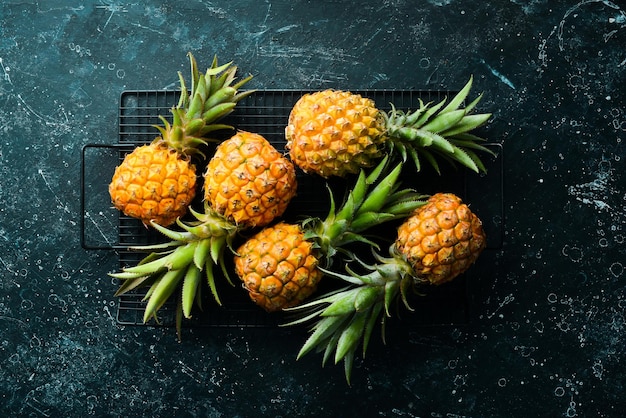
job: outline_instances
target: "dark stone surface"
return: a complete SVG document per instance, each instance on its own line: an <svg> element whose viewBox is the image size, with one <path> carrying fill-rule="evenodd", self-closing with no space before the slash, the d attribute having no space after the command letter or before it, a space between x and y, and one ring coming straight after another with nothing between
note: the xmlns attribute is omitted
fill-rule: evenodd
<svg viewBox="0 0 626 418"><path fill-rule="evenodd" d="M494 2L447 0L412 1L396 0L361 1L357 6L344 1L144 1L7 1L0 4L0 410L3 416L30 417L133 416L171 417L326 416L448 417L616 417L626 409L625 335L626 295L625 204L626 72L626 7L610 1L518 0ZM472 289L472 319L468 325L391 331L386 345L373 340L366 359L356 361L352 387L346 386L341 365L320 367L321 356L313 354L294 360L303 337L272 329L188 329L179 344L172 329L121 325L116 322L115 282L105 274L118 268L115 251L84 251L80 245L81 148L88 143L114 144L117 140L117 108L124 89L176 89L176 71L187 72L186 52L192 51L204 67L215 53L255 75L253 88L337 88L458 89L473 73L476 90L486 93L480 107L495 114L484 135L504 145L505 229L504 253L495 260L486 257L477 263L478 278Z"/></svg>

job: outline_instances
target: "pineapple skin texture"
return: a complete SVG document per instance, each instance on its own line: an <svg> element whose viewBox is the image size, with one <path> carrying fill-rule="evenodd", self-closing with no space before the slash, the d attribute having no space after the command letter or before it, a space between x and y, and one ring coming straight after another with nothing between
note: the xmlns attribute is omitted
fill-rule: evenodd
<svg viewBox="0 0 626 418"><path fill-rule="evenodd" d="M432 284L437 285L450 281L465 271L475 262L479 255L486 246L486 237L480 220L456 195L448 193L439 193L430 197L426 205L416 210L398 229L398 235L394 245L395 251L403 256L414 269L416 276Z"/></svg>
<svg viewBox="0 0 626 418"><path fill-rule="evenodd" d="M285 131L287 143L286 147L293 162L306 173L315 173L325 178L336 176L342 177L356 173L362 168L371 166L382 154L380 149L384 139L385 125L383 116L371 100L349 92L333 90L326 90L302 96L292 108Z"/></svg>
<svg viewBox="0 0 626 418"><path fill-rule="evenodd" d="M298 305L314 292L323 274L318 268L318 260L313 251L313 244L304 238L303 230L299 226L281 222L271 227L267 227L248 240L238 249L235 258L235 269L244 286L248 290L250 299L268 312L272 312Z"/></svg>
<svg viewBox="0 0 626 418"><path fill-rule="evenodd" d="M254 133L240 131L218 146L214 155L207 166L204 178L204 198L216 211L239 226L246 227L265 226L284 213L290 201L296 195L297 185L295 169L292 163L282 155L262 136Z"/></svg>
<svg viewBox="0 0 626 418"><path fill-rule="evenodd" d="M109 185L109 193L114 206L128 216L138 218L148 226L151 220L162 226L168 226L174 223L178 217L184 216L196 193L196 168L190 161L174 150L157 141L151 144L138 147L125 157L123 161L116 169Z"/></svg>

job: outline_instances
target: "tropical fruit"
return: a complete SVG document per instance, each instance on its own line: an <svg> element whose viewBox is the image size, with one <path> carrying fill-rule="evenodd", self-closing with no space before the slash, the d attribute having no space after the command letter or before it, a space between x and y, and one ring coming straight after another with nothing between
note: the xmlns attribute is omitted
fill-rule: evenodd
<svg viewBox="0 0 626 418"><path fill-rule="evenodd" d="M421 280L437 285L450 281L468 269L476 260L486 244L486 238L480 220L458 196L448 193L439 193L432 196L424 207L420 208L399 227L394 249L411 265L416 276Z"/></svg>
<svg viewBox="0 0 626 418"><path fill-rule="evenodd" d="M293 164L272 146L261 135L240 131L227 141L219 145L204 174L204 198L216 211L241 227L250 227L265 226L285 211L291 198L295 195L297 185Z"/></svg>
<svg viewBox="0 0 626 418"><path fill-rule="evenodd" d="M331 192L330 197L330 210L326 219L310 218L298 224L281 223L266 228L255 235L237 249L235 257L235 269L253 301L270 313L300 304L315 291L325 268L329 267L338 251L349 258L354 256L346 246L351 243L360 242L376 245L363 234L375 226L391 220L404 218L423 203L422 196L409 189L400 189L398 179L401 169L400 163L387 173L387 159L385 159L367 175L362 169L354 186L350 191L342 206L337 209Z"/></svg>
<svg viewBox="0 0 626 418"><path fill-rule="evenodd" d="M182 284L182 297L176 297L179 301L177 323L179 334L183 317L190 319L194 303L201 303L200 293L203 274L217 303L221 304L212 267L219 265L225 278L232 284L224 260L225 248L232 248L233 241L239 232L247 228L266 225L283 214L289 202L296 193L297 187L295 168L289 160L283 156L262 136L248 132L238 131L234 136L220 144L208 165L204 180L206 197L203 213L190 208L194 221L175 221L182 231L165 228L152 221L151 225L171 240L165 243L138 247L134 249L151 252L141 262L134 266L124 268L111 276L124 281L115 295L120 295L138 287L149 287L145 297L147 303L144 313L144 322L157 317L157 312ZM220 197L224 193L233 199L246 199L245 205L223 204Z"/></svg>
<svg viewBox="0 0 626 418"><path fill-rule="evenodd" d="M210 68L203 74L199 73L195 58L189 53L191 68L191 89L189 93L183 75L179 72L181 95L177 106L171 109L172 123L160 115L163 126L156 126L160 134L149 144L138 147L124 158L121 164L116 168L109 187L109 192L113 205L127 215L141 220L146 226L153 222L163 226L172 225L178 217L185 215L196 194L196 166L192 161L192 156L204 156L202 149L209 141L218 141L209 137L214 131L233 128L217 122L222 118L232 112L238 102L253 91L238 92L240 88L253 77L249 76L235 83L235 74L238 68L229 63L219 66L215 57Z"/></svg>
<svg viewBox="0 0 626 418"><path fill-rule="evenodd" d="M243 282L249 293L249 297L257 304L269 312L280 310L301 303L314 293L324 273L318 268L319 262L318 255L313 241L306 239L304 231L300 225L281 222L264 229L249 239L238 249L235 258L236 272Z"/></svg>
<svg viewBox="0 0 626 418"><path fill-rule="evenodd" d="M475 150L493 153L480 143L485 140L469 132L487 122L492 114L472 114L482 95L465 107L461 107L471 88L472 77L462 90L446 105L445 99L435 105L421 102L418 110L405 113L394 108L387 113L376 108L374 101L361 95L339 90L326 90L303 95L292 108L285 131L287 148L294 163L306 172L318 174L326 178L356 173L362 168L372 166L376 160L386 154L397 155L404 161L410 156L419 172L423 158L440 173L438 159L461 164L477 172L486 170Z"/></svg>
<svg viewBox="0 0 626 418"><path fill-rule="evenodd" d="M467 270L477 259L486 245L486 237L480 220L457 196L447 193L439 193L430 197L425 205L418 208L398 229L397 238L390 248L390 257L377 256L373 266L360 262L361 274L350 268L346 274L326 270L328 275L344 281L347 286L291 309L303 312L303 317L290 323L292 325L303 323L315 318L311 334L300 350L298 359L315 348L324 352L323 363L333 357L336 364L343 359L346 378L349 383L354 357L360 342L364 356L374 328L383 312L382 323L389 317L391 304L401 298L407 308L411 309L408 299L409 290L426 284L437 285L448 282Z"/></svg>

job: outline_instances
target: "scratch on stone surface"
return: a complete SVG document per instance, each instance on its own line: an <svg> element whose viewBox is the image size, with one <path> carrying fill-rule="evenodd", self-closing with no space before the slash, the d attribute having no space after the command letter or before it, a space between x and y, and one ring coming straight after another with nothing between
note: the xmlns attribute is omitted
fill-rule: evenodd
<svg viewBox="0 0 626 418"><path fill-rule="evenodd" d="M0 315L0 320L6 320L12 322L18 323L20 326L25 327L26 327L26 323L23 321L19 319L2 315Z"/></svg>
<svg viewBox="0 0 626 418"><path fill-rule="evenodd" d="M312 72L304 71L301 69L297 69L293 72L302 81L303 85L308 87L313 86L319 86L323 84L332 84L336 85L344 82L349 79L346 74L323 74L316 72Z"/></svg>
<svg viewBox="0 0 626 418"><path fill-rule="evenodd" d="M133 22L129 23L133 26L153 32L162 35L166 35L166 33L147 26L142 25L138 23L131 23Z"/></svg>
<svg viewBox="0 0 626 418"><path fill-rule="evenodd" d="M378 28L363 44L364 47L367 47L372 40L381 32L382 28Z"/></svg>
<svg viewBox="0 0 626 418"><path fill-rule="evenodd" d="M4 240L5 241L9 242L10 241L7 235L7 234L6 230L0 228L0 238Z"/></svg>
<svg viewBox="0 0 626 418"><path fill-rule="evenodd" d="M13 84L10 77L9 72L10 69L7 67L5 67L2 57L0 57L0 65L2 68L2 69L4 76L3 76L5 81L7 82L11 85L13 85Z"/></svg>
<svg viewBox="0 0 626 418"><path fill-rule="evenodd" d="M260 56L278 58L282 57L287 58L307 57L311 55L311 50L303 47L277 46L272 44L268 46L260 46L258 49L258 55ZM348 54L343 49L318 47L313 49L313 53L318 57L331 61L354 61L356 56Z"/></svg>
<svg viewBox="0 0 626 418"><path fill-rule="evenodd" d="M607 43L611 37L617 33L619 31L617 30L613 30L608 33L603 35L604 42Z"/></svg>
<svg viewBox="0 0 626 418"><path fill-rule="evenodd" d="M66 127L69 123L69 118L65 111L62 111L65 120L57 120L49 116L40 114L31 107L23 98L20 94L15 95L24 108L32 114L38 119L44 122L46 126L62 127Z"/></svg>
<svg viewBox="0 0 626 418"><path fill-rule="evenodd" d="M104 239L107 244L111 246L112 243L108 238L102 229L91 215L91 213L89 212L85 212L84 216L91 221L99 233Z"/></svg>
<svg viewBox="0 0 626 418"><path fill-rule="evenodd" d="M103 9L106 11L110 12L110 14L107 20L104 25L100 30L100 28L96 29L101 32L104 31L110 22L113 16L116 12L126 12L128 11L122 7L124 6L116 5L104 5L102 6L97 6L95 7L99 9Z"/></svg>
<svg viewBox="0 0 626 418"><path fill-rule="evenodd" d="M4 266L6 270L14 274L14 275L18 275L18 272L13 270L12 271L11 265L6 263L1 257L0 259L0 263Z"/></svg>
<svg viewBox="0 0 626 418"><path fill-rule="evenodd" d="M195 370L183 362L179 360L179 364L181 365L181 372L185 374L192 378L192 379L198 383L202 383L202 379L199 377L199 373Z"/></svg>
<svg viewBox="0 0 626 418"><path fill-rule="evenodd" d="M46 186L53 194L55 198L55 199L59 205L58 206L63 209L65 213L71 213L67 205L62 202L58 196L54 191L51 186L51 185L46 177L43 170L39 167L38 172L38 173L42 178L43 179Z"/></svg>
<svg viewBox="0 0 626 418"><path fill-rule="evenodd" d="M40 401L33 396L35 392L35 390L31 390L26 396L25 401L24 399L24 404L40 415L45 417L49 417L51 416L48 412L43 409L43 406Z"/></svg>
<svg viewBox="0 0 626 418"><path fill-rule="evenodd" d="M498 71L486 63L484 59L481 59L480 62L486 66L493 75L500 79L501 82L513 89L516 90L516 88L514 84L508 78Z"/></svg>
<svg viewBox="0 0 626 418"><path fill-rule="evenodd" d="M276 30L276 33L283 33L295 28L299 27L300 26L296 24L292 24L280 28Z"/></svg>

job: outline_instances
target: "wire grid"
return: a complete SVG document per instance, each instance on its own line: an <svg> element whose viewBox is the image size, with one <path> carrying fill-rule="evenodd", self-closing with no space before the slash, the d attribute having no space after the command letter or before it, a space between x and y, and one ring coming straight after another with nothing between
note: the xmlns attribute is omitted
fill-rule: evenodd
<svg viewBox="0 0 626 418"><path fill-rule="evenodd" d="M267 327L286 322L289 318L285 313L266 314L251 302L233 272L233 287L216 271L216 279L223 306L218 306L212 298L207 286L203 287L202 309L197 311L191 320L183 321L183 327ZM239 102L234 112L223 121L239 129L261 134L280 151L284 151L284 131L290 110L298 99L309 90L261 90L254 93ZM162 90L158 91L126 91L122 94L119 112L119 143L130 147L120 149L119 162L135 146L148 143L158 134L153 125L161 125L160 114L171 122L170 108L177 103L179 96L177 91ZM471 271L443 287L432 289L422 298L410 320L411 326L446 324L464 324L468 322L468 284L471 280ZM298 171L298 194L283 217L294 222L304 214L308 216L325 216L328 206L326 185L323 180L314 176L302 174ZM138 263L145 254L123 249L132 246L162 242L164 238L154 231L147 229L138 220L119 214L119 258L120 268ZM413 110L418 108L420 99L424 102L437 102L446 97L452 97L456 92L436 91L361 90L353 92L372 99L381 110L389 110L392 102L397 109ZM456 193L463 198L468 195L468 188L475 179L468 181L466 170L451 171L444 176L422 175L411 175L403 180L424 193L448 191ZM126 325L142 325L145 290L140 289L118 297L117 322ZM159 310L159 325L173 326L175 319L175 302L168 302ZM488 244L488 251L501 249L502 223L486 233L491 240ZM486 209L491 212L495 211L494 218L504 220L501 194L499 199L491 200L492 204ZM489 177L496 186L502 188L501 158ZM330 180L330 186L348 186L340 180ZM396 229L387 227L381 232L388 235Z"/></svg>

